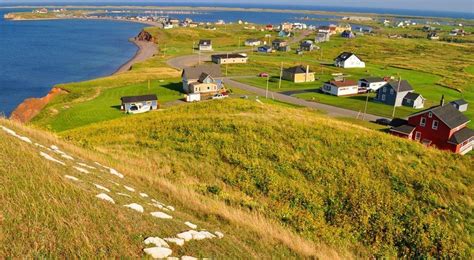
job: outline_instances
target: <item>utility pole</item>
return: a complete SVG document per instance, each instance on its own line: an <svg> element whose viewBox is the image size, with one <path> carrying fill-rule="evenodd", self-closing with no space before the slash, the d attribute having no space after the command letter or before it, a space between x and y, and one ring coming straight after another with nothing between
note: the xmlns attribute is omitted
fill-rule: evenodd
<svg viewBox="0 0 474 260"><path fill-rule="evenodd" d="M364 120L367 113L367 109L368 103L369 98L370 88L367 90L366 99L364 110L364 113L362 119L363 120Z"/></svg>
<svg viewBox="0 0 474 260"><path fill-rule="evenodd" d="M282 79L283 69L283 62L281 62L280 74L279 81L279 88L281 88Z"/></svg>
<svg viewBox="0 0 474 260"><path fill-rule="evenodd" d="M227 78L228 72L228 64L226 61L225 74ZM229 53L227 53L227 62L229 58Z"/></svg>
<svg viewBox="0 0 474 260"><path fill-rule="evenodd" d="M266 97L268 100L268 93L269 85L269 81L270 75L267 76L266 89Z"/></svg>
<svg viewBox="0 0 474 260"><path fill-rule="evenodd" d="M397 88L397 92L395 96L395 98L393 110L392 115L392 120L395 116L396 107L397 97L399 92L401 81L401 76L399 76L399 79Z"/></svg>

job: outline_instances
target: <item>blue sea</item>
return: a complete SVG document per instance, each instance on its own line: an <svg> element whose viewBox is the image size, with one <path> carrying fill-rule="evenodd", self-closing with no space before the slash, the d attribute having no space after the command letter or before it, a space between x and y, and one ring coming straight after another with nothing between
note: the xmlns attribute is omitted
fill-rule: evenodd
<svg viewBox="0 0 474 260"><path fill-rule="evenodd" d="M17 11L31 11L27 9L0 9L0 112L9 115L17 105L27 98L44 96L55 84L85 80L111 74L136 53L136 47L127 40L136 35L145 26L137 23L114 21L73 20L53 21L7 21L2 18L5 13ZM333 11L367 12L460 18L474 18L474 13L435 12L422 12L410 10L389 10L379 9L303 6L275 6L224 4L213 4L213 6L236 7L257 7L274 8L288 10L288 13L270 13L221 11L203 12L191 15L187 14L169 15L178 18L190 17L197 21L215 21L222 19L229 21L243 20L263 24L270 23L275 24L286 21L295 22L304 15L291 12L298 9ZM330 23L337 16L309 15L310 18L324 18L328 21L303 21L308 24L321 25ZM55 5L91 5L91 3L56 2ZM156 2L161 6L172 6L178 3ZM136 6L151 5L148 3L132 2ZM0 7L8 6L13 4L2 2ZM108 2L107 5L122 5L125 3L112 3ZM18 1L14 5L22 5ZM42 5L35 1L34 5ZM187 2L187 6L194 5ZM204 4L193 4L202 6Z"/></svg>

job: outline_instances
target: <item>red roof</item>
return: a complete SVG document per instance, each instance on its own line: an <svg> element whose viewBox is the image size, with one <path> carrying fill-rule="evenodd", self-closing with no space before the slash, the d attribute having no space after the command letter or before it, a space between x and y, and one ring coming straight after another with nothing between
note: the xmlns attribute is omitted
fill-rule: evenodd
<svg viewBox="0 0 474 260"><path fill-rule="evenodd" d="M358 86L358 82L351 80L337 81L333 80L328 83L330 84L337 87L343 87L354 86Z"/></svg>

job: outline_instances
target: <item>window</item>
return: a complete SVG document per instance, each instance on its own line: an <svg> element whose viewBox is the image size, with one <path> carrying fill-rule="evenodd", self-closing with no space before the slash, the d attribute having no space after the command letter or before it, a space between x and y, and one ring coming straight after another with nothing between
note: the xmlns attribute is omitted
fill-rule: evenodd
<svg viewBox="0 0 474 260"><path fill-rule="evenodd" d="M390 94L393 95L394 94L394 90L392 89L390 89Z"/></svg>
<svg viewBox="0 0 474 260"><path fill-rule="evenodd" d="M433 130L437 130L438 128L438 124L440 123L436 120L433 120L432 124L432 128Z"/></svg>
<svg viewBox="0 0 474 260"><path fill-rule="evenodd" d="M428 115L429 118L432 118L432 112L430 111Z"/></svg>
<svg viewBox="0 0 474 260"><path fill-rule="evenodd" d="M421 124L419 125L424 127L426 124L426 118L425 117L421 117L420 123Z"/></svg>
<svg viewBox="0 0 474 260"><path fill-rule="evenodd" d="M382 89L385 94L387 89L385 88L387 87L382 87L384 88Z"/></svg>
<svg viewBox="0 0 474 260"><path fill-rule="evenodd" d="M415 140L419 140L418 141L421 139L421 132L416 131L418 132L415 133Z"/></svg>
<svg viewBox="0 0 474 260"><path fill-rule="evenodd" d="M387 100L386 99L386 98L385 94L382 94L381 99L383 101Z"/></svg>

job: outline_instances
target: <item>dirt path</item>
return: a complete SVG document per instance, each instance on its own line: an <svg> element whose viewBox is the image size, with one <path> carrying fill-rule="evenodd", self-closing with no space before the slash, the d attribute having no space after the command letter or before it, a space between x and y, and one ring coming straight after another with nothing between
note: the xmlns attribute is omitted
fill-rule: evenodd
<svg viewBox="0 0 474 260"><path fill-rule="evenodd" d="M122 72L129 71L135 63L141 62L146 60L149 58L153 57L157 52L157 46L155 43L151 42L132 40L132 41L138 48L138 49L134 57L120 67L114 74L117 74Z"/></svg>

